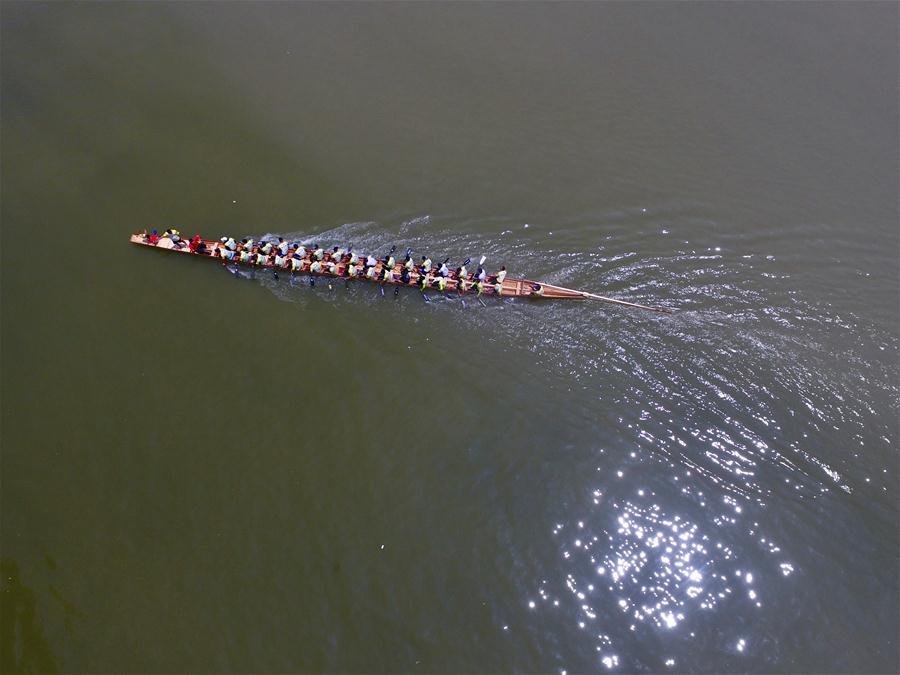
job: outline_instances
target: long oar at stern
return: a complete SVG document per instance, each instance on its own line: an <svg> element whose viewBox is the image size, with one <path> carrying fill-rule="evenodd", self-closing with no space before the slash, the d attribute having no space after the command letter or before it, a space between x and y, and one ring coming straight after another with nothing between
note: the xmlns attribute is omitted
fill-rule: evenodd
<svg viewBox="0 0 900 675"><path fill-rule="evenodd" d="M661 313L674 314L673 310L663 307L649 306L616 299L587 292L583 291L578 291L583 297L635 308Z"/></svg>

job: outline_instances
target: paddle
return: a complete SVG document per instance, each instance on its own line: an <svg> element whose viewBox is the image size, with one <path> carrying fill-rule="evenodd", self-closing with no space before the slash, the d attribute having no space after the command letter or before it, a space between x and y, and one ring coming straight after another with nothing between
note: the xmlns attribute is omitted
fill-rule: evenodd
<svg viewBox="0 0 900 675"><path fill-rule="evenodd" d="M422 296L425 300L425 302L430 302L432 301L428 298L428 294L425 291L427 284L423 287L420 282L419 286L422 290ZM421 282L422 280L426 278L426 276L424 275L420 275L419 281Z"/></svg>

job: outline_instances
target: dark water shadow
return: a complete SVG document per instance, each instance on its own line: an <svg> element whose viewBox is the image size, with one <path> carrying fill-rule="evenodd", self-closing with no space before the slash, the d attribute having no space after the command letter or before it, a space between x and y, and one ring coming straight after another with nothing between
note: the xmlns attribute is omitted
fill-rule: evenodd
<svg viewBox="0 0 900 675"><path fill-rule="evenodd" d="M0 670L4 673L59 673L59 666L45 635L38 614L35 592L21 583L18 566L15 561L4 557L0 562L0 573L2 573L2 586L0 592Z"/></svg>

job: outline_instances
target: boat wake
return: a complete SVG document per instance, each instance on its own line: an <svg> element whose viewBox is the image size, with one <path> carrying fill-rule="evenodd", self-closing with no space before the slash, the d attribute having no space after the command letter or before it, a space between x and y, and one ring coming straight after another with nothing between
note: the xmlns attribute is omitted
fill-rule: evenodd
<svg viewBox="0 0 900 675"><path fill-rule="evenodd" d="M804 528L805 514L852 510L855 493L876 494L888 524L896 497L896 420L898 405L897 337L886 326L859 315L840 302L823 302L814 289L833 282L778 256L778 238L746 240L715 235L713 227L702 244L678 236L679 213L651 232L629 226L644 214L624 213L618 226L549 229L498 219L459 233L460 225L444 230L429 216L408 221L392 230L376 223L352 223L300 240L345 245L380 256L393 244L438 258L488 255L488 265L506 264L512 273L638 302L678 308L676 315L657 315L589 303L532 303L491 299L482 307L455 297L429 304L410 297L409 310L466 334L485 335L527 356L551 397L567 401L574 417L569 477L546 487L567 496L567 511L550 515L546 533L559 557L536 565L535 581L522 600L526 629L553 633L561 647L558 668L622 667L627 670L703 670L693 655L715 650L735 657L734 669L775 669L778 626L758 622L763 606L790 592L791 576L802 571L801 555L821 542ZM307 292L265 279L264 283L285 301L304 302ZM646 641L658 642L659 663L642 661ZM355 294L352 302L383 302L371 289ZM858 574L875 574L877 562L853 561ZM732 617L728 633L714 619L722 611ZM844 455L824 455L820 447L846 447ZM533 401L516 399L513 386L509 406L533 406ZM870 402L893 400L890 411ZM330 294L334 302L344 302L345 294ZM807 598L805 612L817 602Z"/></svg>

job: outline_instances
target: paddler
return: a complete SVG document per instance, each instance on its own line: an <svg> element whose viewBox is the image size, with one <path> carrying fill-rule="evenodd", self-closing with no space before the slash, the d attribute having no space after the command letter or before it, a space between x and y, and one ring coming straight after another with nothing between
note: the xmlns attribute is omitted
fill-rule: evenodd
<svg viewBox="0 0 900 675"><path fill-rule="evenodd" d="M233 237L227 236L225 242L225 247L230 251L235 252L237 249L237 243Z"/></svg>
<svg viewBox="0 0 900 675"><path fill-rule="evenodd" d="M423 291L427 288L431 281L429 274L425 273L420 275L420 284Z"/></svg>
<svg viewBox="0 0 900 675"><path fill-rule="evenodd" d="M322 263L318 259L314 259L310 266L310 272L314 274L318 274L322 272Z"/></svg>
<svg viewBox="0 0 900 675"><path fill-rule="evenodd" d="M255 263L260 266L265 266L268 259L268 254L264 253L264 249L257 247L257 251L255 257Z"/></svg>
<svg viewBox="0 0 900 675"><path fill-rule="evenodd" d="M446 287L446 278L443 276L439 276L435 280L434 285L442 294Z"/></svg>
<svg viewBox="0 0 900 675"><path fill-rule="evenodd" d="M197 234L193 237L192 237L189 243L189 250L192 252L197 252L199 245L202 240L199 234Z"/></svg>
<svg viewBox="0 0 900 675"><path fill-rule="evenodd" d="M457 289L459 293L463 293L467 292L468 284L464 276L458 278L457 283Z"/></svg>
<svg viewBox="0 0 900 675"><path fill-rule="evenodd" d="M262 251L266 256L270 255L273 249L273 245L272 242L266 241L260 241Z"/></svg>
<svg viewBox="0 0 900 675"><path fill-rule="evenodd" d="M376 277L376 269L374 265L372 266L367 266L366 270L365 275L369 280L374 281Z"/></svg>
<svg viewBox="0 0 900 675"><path fill-rule="evenodd" d="M355 278L358 275L357 266L354 262L350 262L346 269L346 275L351 278Z"/></svg>
<svg viewBox="0 0 900 675"><path fill-rule="evenodd" d="M395 258L392 254L388 254L388 255L384 260L385 267L390 270L394 270L393 269L396 263Z"/></svg>
<svg viewBox="0 0 900 675"><path fill-rule="evenodd" d="M338 277L338 267L337 263L332 260L327 263L327 267L328 273Z"/></svg>
<svg viewBox="0 0 900 675"><path fill-rule="evenodd" d="M377 265L377 260L370 254L366 257L365 265L368 269Z"/></svg>
<svg viewBox="0 0 900 675"><path fill-rule="evenodd" d="M541 284L536 283L532 285L530 295L532 296L539 297L544 295L544 290Z"/></svg>
<svg viewBox="0 0 900 675"><path fill-rule="evenodd" d="M404 265L401 270L400 277L400 281L407 286L410 282L410 272L408 268Z"/></svg>
<svg viewBox="0 0 900 675"><path fill-rule="evenodd" d="M456 272L456 276L458 280L463 280L467 279L468 275L467 269L464 262L460 267L457 268Z"/></svg>
<svg viewBox="0 0 900 675"><path fill-rule="evenodd" d="M477 290L477 296L481 296L484 290L484 285L485 287L484 281L479 279L479 280L475 282L475 287Z"/></svg>
<svg viewBox="0 0 900 675"><path fill-rule="evenodd" d="M494 294L498 296L502 295L503 286L502 282L498 282L493 285Z"/></svg>
<svg viewBox="0 0 900 675"><path fill-rule="evenodd" d="M283 255L281 248L277 248L274 263L276 267L285 267L287 262L287 258L286 251Z"/></svg>
<svg viewBox="0 0 900 675"><path fill-rule="evenodd" d="M353 252L352 249L349 251L350 257L350 263L354 265L356 265L359 261L359 257L356 252Z"/></svg>
<svg viewBox="0 0 900 675"><path fill-rule="evenodd" d="M407 254L403 263L403 268L408 272L412 272L414 265L414 263L410 254Z"/></svg>
<svg viewBox="0 0 900 675"><path fill-rule="evenodd" d="M153 229L151 234L148 237L148 242L151 244L156 245L159 240L159 234L157 229Z"/></svg>
<svg viewBox="0 0 900 675"><path fill-rule="evenodd" d="M506 266L502 266L496 275L496 283L502 284L507 274Z"/></svg>
<svg viewBox="0 0 900 675"><path fill-rule="evenodd" d="M226 247L227 237L222 237L219 244L218 248L219 254L223 261L227 260L229 261L234 259L235 252Z"/></svg>
<svg viewBox="0 0 900 675"><path fill-rule="evenodd" d="M439 269L439 273L441 277L447 277L449 273L449 269L446 263L448 261L444 261Z"/></svg>
<svg viewBox="0 0 900 675"><path fill-rule="evenodd" d="M318 261L322 261L324 257L324 251L317 243L313 245L314 249L313 255Z"/></svg>
<svg viewBox="0 0 900 675"><path fill-rule="evenodd" d="M487 277L486 273L483 268L479 266L476 276L476 277L479 281L483 282L485 281Z"/></svg>
<svg viewBox="0 0 900 675"><path fill-rule="evenodd" d="M302 257L295 252L290 259L291 267L291 271L294 272L302 271L303 263L304 262Z"/></svg>
<svg viewBox="0 0 900 675"><path fill-rule="evenodd" d="M422 259L421 270L426 274L430 273L432 266L432 262L430 258L423 256Z"/></svg>
<svg viewBox="0 0 900 675"><path fill-rule="evenodd" d="M282 237L278 237L278 243L277 247L278 251L283 258L287 256L289 245Z"/></svg>
<svg viewBox="0 0 900 675"><path fill-rule="evenodd" d="M343 250L341 250L338 246L334 246L330 255L332 260L336 262L340 262L342 258L343 254Z"/></svg>

